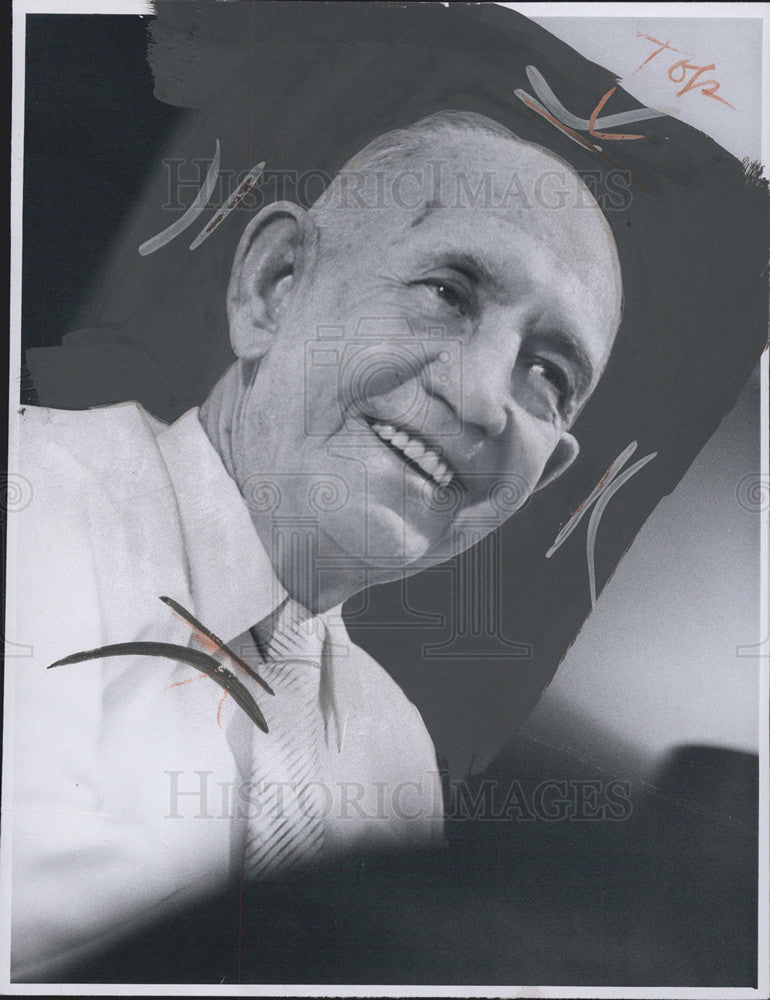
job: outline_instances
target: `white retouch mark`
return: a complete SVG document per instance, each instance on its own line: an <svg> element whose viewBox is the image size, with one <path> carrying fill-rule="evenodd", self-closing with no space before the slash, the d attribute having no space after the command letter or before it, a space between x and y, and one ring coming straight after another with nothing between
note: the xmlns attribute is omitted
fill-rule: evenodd
<svg viewBox="0 0 770 1000"><path fill-rule="evenodd" d="M164 230L140 245L138 251L140 255L145 256L153 253L173 240L199 217L208 203L218 180L220 164L220 144L217 138L215 153L204 183L195 199L182 216Z"/></svg>
<svg viewBox="0 0 770 1000"><path fill-rule="evenodd" d="M586 540L586 550L592 610L596 604L595 544L601 518L607 505L616 492L642 468L657 455L657 452L650 453L635 463L624 472L619 472L637 448L637 442L633 441L614 461L587 499L577 508L567 523L557 536L553 544L546 554L546 558L550 558L571 534L590 507L595 504L588 525Z"/></svg>

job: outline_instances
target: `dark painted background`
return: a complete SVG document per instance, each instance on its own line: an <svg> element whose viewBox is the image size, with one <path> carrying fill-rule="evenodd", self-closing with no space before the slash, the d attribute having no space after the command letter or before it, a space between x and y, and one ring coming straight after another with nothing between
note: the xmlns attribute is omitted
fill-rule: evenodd
<svg viewBox="0 0 770 1000"><path fill-rule="evenodd" d="M195 187L189 184L169 210L168 171L159 164L164 156L184 160L178 176L195 179L192 160L202 161L201 176L220 138L223 170L240 174L263 158L271 168L335 170L372 136L446 106L480 111L559 154L583 174L601 172L600 192L616 168L572 142L512 96L517 86L529 90L524 66L534 64L572 109L591 109L616 80L527 19L492 5L256 4L168 4L155 24L152 54L158 96L195 109L186 111L155 99L143 48L149 20L136 17L29 17L28 33L23 331L34 385L25 377L26 399L72 408L136 398L157 416L170 420L201 401L231 358L222 295L235 243L248 216L237 212L193 255L185 238L144 259L135 252L139 243L167 226L192 199ZM744 386L766 339L767 200L762 186L748 182L740 163L704 135L668 117L640 123L645 140L603 144L631 179L631 204L607 213L622 255L626 314L608 372L576 427L582 456L561 480L533 498L488 547L496 547L498 585L462 583L459 604L474 593L500 605L499 635L465 636L452 595L473 567L473 553L401 585L376 588L345 607L352 636L389 670L420 709L441 753L456 776L482 769L508 743L546 685L590 610L583 539L543 558L558 530L629 441L638 441L637 458L656 450L659 456L614 497L603 518L596 551L599 590L657 502L674 487ZM626 110L637 103L618 89L606 111ZM532 658L519 659L507 640L532 646ZM425 651L451 639L449 648Z"/></svg>
<svg viewBox="0 0 770 1000"><path fill-rule="evenodd" d="M143 260L136 245L168 225L161 157L208 160L219 137L224 168L242 172L255 162L332 171L375 134L445 106L481 110L588 172L606 167L515 102L513 90L528 86L523 67L533 63L571 107L590 110L615 80L511 11L488 7L263 4L211 9L189 4L161 11L169 32L154 56L160 95L190 111L156 100L144 50L149 18L30 16L27 23L23 312L23 337L29 363L22 399L74 408L135 398L165 420L200 402L231 357L219 297L243 219L235 216L194 256L184 239ZM112 950L97 963L73 971L69 981L523 983L750 985L755 979L756 943L756 759L697 746L674 756L650 785L631 788L632 817L624 823L450 822L450 852L390 859L365 859L242 895L241 889ZM502 634L533 646L532 660L514 660L496 637L467 642L459 659L427 659L423 646L447 639L447 630L417 628L398 585L372 590L367 606L347 607L351 633L387 667L418 706L455 776L482 769L505 747L549 680L590 609L582 542L543 559L560 526L630 440L659 455L606 509L597 549L599 585L603 585L657 501L672 489L736 398L766 339L767 204L763 189L747 182L741 166L710 139L675 121L662 119L639 126L648 138L611 151L640 184L627 210L608 214L622 254L627 300L626 320L606 379L579 422L582 458L558 484L536 497L502 533ZM611 776L561 751L518 740L466 787L516 777L529 792L543 779L606 779ZM444 572L411 580L407 602L419 612L451 613L451 580ZM618 90L611 111L636 106Z"/></svg>

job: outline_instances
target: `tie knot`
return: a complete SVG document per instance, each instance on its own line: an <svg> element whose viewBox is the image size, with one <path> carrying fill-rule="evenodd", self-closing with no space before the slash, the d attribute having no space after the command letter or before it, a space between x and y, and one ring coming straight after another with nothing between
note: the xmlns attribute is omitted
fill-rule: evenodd
<svg viewBox="0 0 770 1000"><path fill-rule="evenodd" d="M327 631L326 624L321 616L313 616L307 608L291 598L287 599L269 616L253 627L252 634L262 655L268 660L290 660L294 659L309 660L320 663L324 643Z"/></svg>

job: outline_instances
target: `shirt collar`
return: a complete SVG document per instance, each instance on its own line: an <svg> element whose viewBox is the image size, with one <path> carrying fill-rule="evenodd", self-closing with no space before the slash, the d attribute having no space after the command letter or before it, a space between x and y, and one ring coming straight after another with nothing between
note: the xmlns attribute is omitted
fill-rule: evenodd
<svg viewBox="0 0 770 1000"><path fill-rule="evenodd" d="M199 420L199 408L194 408L157 433L156 439L174 488L184 540L195 616L213 633L227 644L272 613L289 596L277 577L252 521L248 508L236 484L228 473ZM321 703L327 734L340 747L345 724L338 697L339 678L334 677L334 666L328 642L325 651ZM327 637L332 630L337 636L342 622L339 607L322 615L327 627Z"/></svg>
<svg viewBox="0 0 770 1000"><path fill-rule="evenodd" d="M253 524L245 502L200 423L197 407L186 413L158 435L157 441L173 484L181 521L196 617L227 644L273 611L288 595L278 580Z"/></svg>

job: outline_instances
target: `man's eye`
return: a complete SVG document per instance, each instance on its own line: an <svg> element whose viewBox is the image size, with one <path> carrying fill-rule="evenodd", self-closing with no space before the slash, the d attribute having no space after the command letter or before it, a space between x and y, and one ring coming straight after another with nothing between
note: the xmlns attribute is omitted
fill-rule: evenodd
<svg viewBox="0 0 770 1000"><path fill-rule="evenodd" d="M470 305L469 299L465 292L450 281L439 279L428 279L421 283L432 290L435 295L461 315L465 315L469 311Z"/></svg>
<svg viewBox="0 0 770 1000"><path fill-rule="evenodd" d="M553 392L558 406L563 409L567 404L571 396L571 384L568 376L559 366L543 358L532 358L527 365L530 377L547 384L549 392Z"/></svg>

